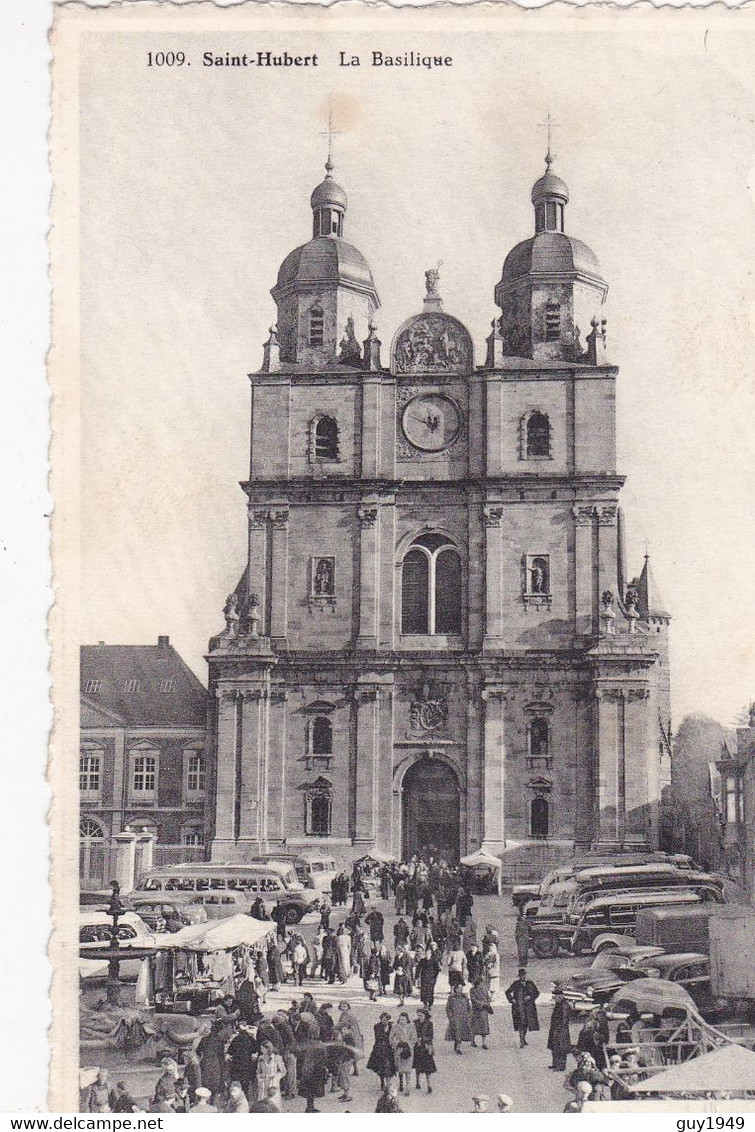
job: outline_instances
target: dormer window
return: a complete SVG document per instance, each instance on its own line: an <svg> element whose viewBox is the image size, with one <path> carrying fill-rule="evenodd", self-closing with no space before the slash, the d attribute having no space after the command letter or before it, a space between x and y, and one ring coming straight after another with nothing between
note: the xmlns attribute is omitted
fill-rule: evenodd
<svg viewBox="0 0 755 1132"><path fill-rule="evenodd" d="M324 339L324 313L322 308L318 305L311 309L309 321L309 346L319 346L323 345Z"/></svg>

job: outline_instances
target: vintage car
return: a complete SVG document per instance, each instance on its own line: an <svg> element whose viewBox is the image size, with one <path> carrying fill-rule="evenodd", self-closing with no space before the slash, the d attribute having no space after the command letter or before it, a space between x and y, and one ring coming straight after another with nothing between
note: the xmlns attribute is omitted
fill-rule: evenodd
<svg viewBox="0 0 755 1132"><path fill-rule="evenodd" d="M152 932L176 932L186 925L207 922L208 916L204 907L193 902L193 898L190 894L140 893L133 896L132 907Z"/></svg>
<svg viewBox="0 0 755 1132"><path fill-rule="evenodd" d="M723 1018L729 1013L725 1001L716 999L711 989L710 970L710 961L707 955L697 952L682 952L660 955L653 964L661 978L669 980L686 989L695 1002L704 1018Z"/></svg>
<svg viewBox="0 0 755 1132"><path fill-rule="evenodd" d="M573 1007L579 1010L588 1009L608 1001L614 993L626 983L639 978L657 976L655 959L663 956L663 948L630 946L604 950L596 955L590 967L570 975L560 982L565 997Z"/></svg>

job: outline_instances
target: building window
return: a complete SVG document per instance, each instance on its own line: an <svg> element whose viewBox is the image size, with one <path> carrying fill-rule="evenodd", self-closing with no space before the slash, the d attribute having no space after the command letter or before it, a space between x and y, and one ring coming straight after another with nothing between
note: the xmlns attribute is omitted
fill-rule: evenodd
<svg viewBox="0 0 755 1132"><path fill-rule="evenodd" d="M316 460L337 460L339 453L339 432L336 420L328 416L323 416L316 421L314 431L314 454Z"/></svg>
<svg viewBox="0 0 755 1132"><path fill-rule="evenodd" d="M159 691L164 694L172 692L174 689L174 679L164 679L160 682Z"/></svg>
<svg viewBox="0 0 755 1132"><path fill-rule="evenodd" d="M333 749L333 730L331 720L323 716L318 716L313 720L312 727L312 731L311 752L313 756L328 756L332 755Z"/></svg>
<svg viewBox="0 0 755 1132"><path fill-rule="evenodd" d="M723 778L724 790L725 814L727 824L737 824L743 822L743 815L741 779L736 773L726 772Z"/></svg>
<svg viewBox="0 0 755 1132"><path fill-rule="evenodd" d="M81 839L101 840L105 837L100 824L90 818L84 818L80 821L79 830L79 835Z"/></svg>
<svg viewBox="0 0 755 1132"><path fill-rule="evenodd" d="M430 635L441 634L461 634L462 578L461 562L458 550L446 537L436 534L429 534L416 539L403 559L402 568L402 633Z"/></svg>
<svg viewBox="0 0 755 1132"><path fill-rule="evenodd" d="M198 826L185 827L182 831L182 844L186 846L204 846L204 831L202 827Z"/></svg>
<svg viewBox="0 0 755 1132"><path fill-rule="evenodd" d="M134 793L147 794L154 794L156 790L157 772L157 760L155 755L135 755L133 762L133 776L132 780Z"/></svg>
<svg viewBox="0 0 755 1132"><path fill-rule="evenodd" d="M101 691L102 683L102 679L88 679L85 685L85 694L93 694Z"/></svg>
<svg viewBox="0 0 755 1132"><path fill-rule="evenodd" d="M550 729L547 720L541 717L535 717L530 723L528 729L528 751L527 764L530 769L549 768L551 764L550 739Z"/></svg>
<svg viewBox="0 0 755 1132"><path fill-rule="evenodd" d="M547 303L545 310L545 337L546 341L559 341L561 334L561 310L559 304L555 303Z"/></svg>
<svg viewBox="0 0 755 1132"><path fill-rule="evenodd" d="M186 788L188 794L203 794L205 790L205 763L203 755L199 753L189 753L186 757Z"/></svg>
<svg viewBox="0 0 755 1132"><path fill-rule="evenodd" d="M321 307L318 305L311 309L309 320L309 344L312 346L319 346L323 345L324 339L324 313Z"/></svg>
<svg viewBox="0 0 755 1132"><path fill-rule="evenodd" d="M101 756L97 754L81 753L79 764L79 782L80 792L92 794L99 793L101 786Z"/></svg>
<svg viewBox="0 0 755 1132"><path fill-rule="evenodd" d="M332 783L321 775L312 783L304 787L305 817L305 834L312 836L328 836L331 832L332 806Z"/></svg>
<svg viewBox="0 0 755 1132"><path fill-rule="evenodd" d="M525 452L527 458L547 458L551 455L550 432L550 423L547 415L536 410L526 419Z"/></svg>
<svg viewBox="0 0 755 1132"><path fill-rule="evenodd" d="M140 681L137 679L129 679L124 682L123 689L124 693L137 693L140 689Z"/></svg>
<svg viewBox="0 0 755 1132"><path fill-rule="evenodd" d="M544 838L549 835L549 811L547 799L543 797L534 797L530 804L530 832L532 837Z"/></svg>

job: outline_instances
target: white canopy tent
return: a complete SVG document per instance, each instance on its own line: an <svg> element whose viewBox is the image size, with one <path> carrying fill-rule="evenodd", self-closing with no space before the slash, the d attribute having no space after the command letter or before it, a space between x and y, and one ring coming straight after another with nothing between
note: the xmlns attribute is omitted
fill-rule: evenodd
<svg viewBox="0 0 755 1132"><path fill-rule="evenodd" d="M219 951L231 950L243 946L253 946L275 935L277 925L273 922L258 920L244 913L222 919L198 924L188 925L175 933L155 934L153 943L158 950L169 949L209 953Z"/></svg>
<svg viewBox="0 0 755 1132"><path fill-rule="evenodd" d="M490 854L481 849L467 856L460 859L460 865L476 869L487 869L495 872L497 890L499 895L501 894L502 882L502 863L501 859Z"/></svg>

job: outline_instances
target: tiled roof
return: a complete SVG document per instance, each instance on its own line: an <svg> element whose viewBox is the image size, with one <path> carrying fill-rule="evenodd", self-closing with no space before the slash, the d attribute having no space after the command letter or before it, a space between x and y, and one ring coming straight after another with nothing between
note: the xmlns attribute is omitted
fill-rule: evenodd
<svg viewBox="0 0 755 1132"><path fill-rule="evenodd" d="M167 726L204 727L206 723L207 693L205 688L165 637L156 645L86 645L80 649L80 693L89 706L102 712L103 720L111 713L123 720L123 726ZM118 726L113 718L111 726Z"/></svg>

